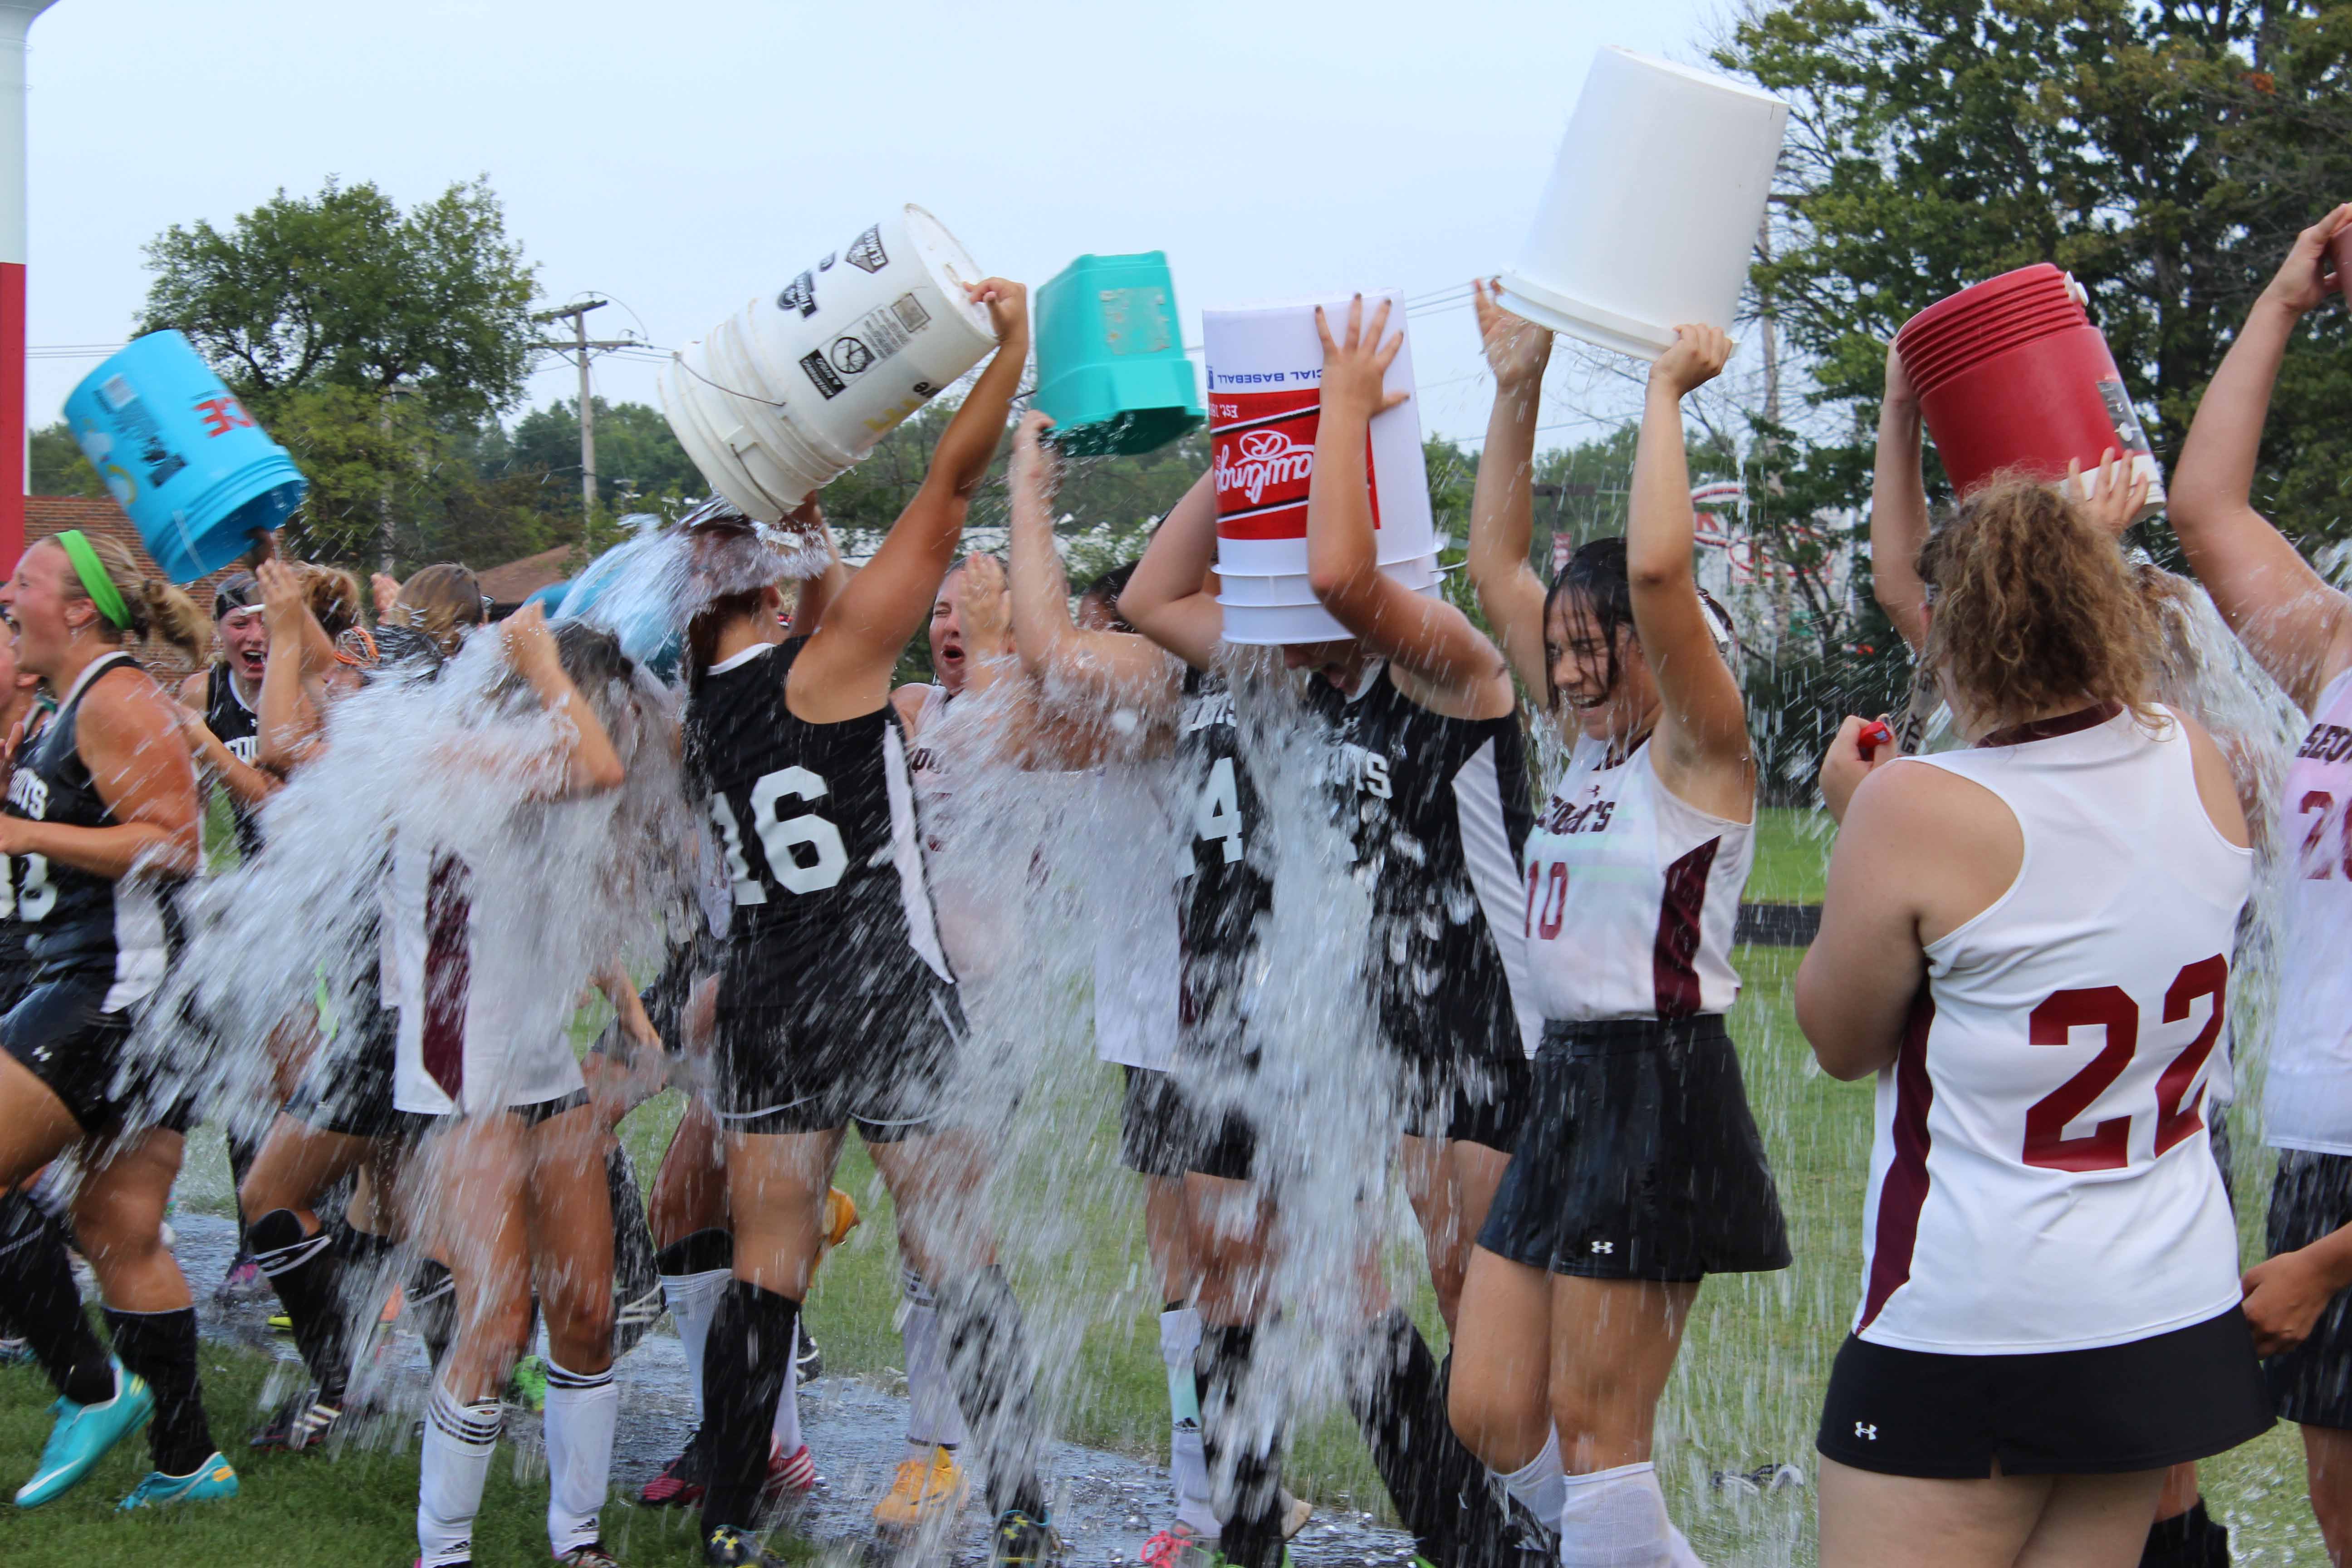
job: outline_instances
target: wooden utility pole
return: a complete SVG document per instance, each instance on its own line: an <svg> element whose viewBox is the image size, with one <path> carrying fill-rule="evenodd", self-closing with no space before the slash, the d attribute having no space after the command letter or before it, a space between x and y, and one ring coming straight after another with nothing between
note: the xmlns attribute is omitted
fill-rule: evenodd
<svg viewBox="0 0 2352 1568"><path fill-rule="evenodd" d="M549 322L569 320L574 326L572 342L541 342L538 347L576 359L578 373L578 407L581 433L582 492L583 502L583 528L592 522L598 498L590 370L591 354L596 352L635 346L636 339L591 341L587 336L584 315L610 302L594 298L578 304L540 313L533 319Z"/></svg>

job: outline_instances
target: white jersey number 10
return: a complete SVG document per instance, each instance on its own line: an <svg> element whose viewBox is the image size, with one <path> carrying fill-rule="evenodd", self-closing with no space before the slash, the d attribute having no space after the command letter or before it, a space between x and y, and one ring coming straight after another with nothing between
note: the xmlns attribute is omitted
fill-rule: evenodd
<svg viewBox="0 0 2352 1568"><path fill-rule="evenodd" d="M749 801L753 822L771 875L790 893L806 894L832 888L841 880L848 866L848 855L836 825L813 813L780 817L779 802L788 796L813 803L829 793L825 779L807 769L796 765L763 776L753 785ZM765 904L768 890L752 873L743 852L741 828L723 792L711 795L711 816L722 837L725 860L737 905ZM814 858L803 860L798 852L804 846L814 852Z"/></svg>

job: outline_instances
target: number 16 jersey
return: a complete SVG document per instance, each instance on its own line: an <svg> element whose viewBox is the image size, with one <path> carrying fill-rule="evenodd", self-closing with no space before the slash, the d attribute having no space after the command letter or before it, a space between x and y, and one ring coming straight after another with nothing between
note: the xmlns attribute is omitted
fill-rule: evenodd
<svg viewBox="0 0 2352 1568"><path fill-rule="evenodd" d="M940 945L928 884L903 733L890 706L848 721L815 724L793 716L785 700L789 669L807 642L760 645L710 667L688 702L684 723L688 786L703 798L731 888L731 914L719 975L721 1019L793 1015L793 1035L824 1053L895 1047L942 1010L939 995L954 979Z"/></svg>
<svg viewBox="0 0 2352 1568"><path fill-rule="evenodd" d="M2189 736L2160 710L2154 733L2121 708L2095 709L2003 732L1975 748L1887 763L1940 768L1985 788L2007 805L2020 826L2024 853L2015 882L1986 910L1926 946L1927 983L1893 1065L1880 1070L1865 1233L1864 1291L1854 1331L1862 1340L1899 1349L1957 1354L2035 1353L2120 1344L2204 1322L2240 1300L2236 1233L2202 1121L2208 1078L2227 1016L2229 964L2240 910L2251 887L2251 852L2223 839L2200 800Z"/></svg>

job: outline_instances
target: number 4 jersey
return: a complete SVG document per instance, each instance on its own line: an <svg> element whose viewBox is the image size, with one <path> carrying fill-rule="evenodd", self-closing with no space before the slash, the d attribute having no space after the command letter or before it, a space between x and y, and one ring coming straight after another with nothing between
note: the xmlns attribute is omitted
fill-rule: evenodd
<svg viewBox="0 0 2352 1568"><path fill-rule="evenodd" d="M685 720L685 762L689 786L704 797L731 887L732 910L720 973L720 1015L789 1014L820 1047L849 1051L885 1046L940 1010L936 992L954 982L940 945L928 884L903 733L889 705L845 722L812 723L793 716L786 704L786 679L805 638L761 646L710 667L690 700Z"/></svg>
<svg viewBox="0 0 2352 1568"><path fill-rule="evenodd" d="M1865 1234L1864 1293L1854 1332L1870 1342L1942 1354L2032 1353L2119 1344L2202 1322L2239 1302L2236 1232L2201 1118L2209 1075L2226 1017L2229 959L2251 878L2251 853L2223 839L2200 797L2189 737L2164 715L2154 733L2121 709L2095 709L2002 733L1973 749L1898 761L1948 771L1990 790L2015 814L2025 847L2017 880L1990 907L1926 947L1928 979L1894 1065L1880 1071Z"/></svg>

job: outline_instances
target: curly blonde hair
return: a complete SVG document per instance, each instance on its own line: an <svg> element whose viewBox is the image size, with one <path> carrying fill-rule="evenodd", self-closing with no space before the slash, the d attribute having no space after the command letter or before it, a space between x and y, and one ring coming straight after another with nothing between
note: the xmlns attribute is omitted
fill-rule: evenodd
<svg viewBox="0 0 2352 1568"><path fill-rule="evenodd" d="M1945 674L1957 695L1989 716L2008 721L2084 698L2121 705L2147 724L2156 720L2150 689L2164 651L2157 608L2113 539L2092 524L2074 505L2048 487L2023 478L2003 478L1961 502L1930 534L1919 552L1916 567L1929 591L1931 609L1922 663Z"/></svg>

